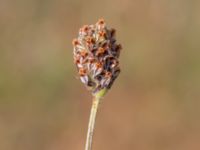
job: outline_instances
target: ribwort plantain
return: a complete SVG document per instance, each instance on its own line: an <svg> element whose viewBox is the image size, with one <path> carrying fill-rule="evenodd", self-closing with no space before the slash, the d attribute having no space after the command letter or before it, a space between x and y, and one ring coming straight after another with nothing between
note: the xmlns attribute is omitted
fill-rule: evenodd
<svg viewBox="0 0 200 150"><path fill-rule="evenodd" d="M77 38L72 41L73 47L74 62L77 68L79 76L81 81L92 93L94 97L90 115L90 119L89 121L87 137L86 141L85 150L92 150L92 140L96 115L99 103L100 100L111 87L118 76L120 72L119 62L119 58L122 47L120 44L117 44L115 34L116 34L116 30L112 28L107 28L105 21L103 19L99 19L97 23L93 25L85 25L80 28Z"/></svg>

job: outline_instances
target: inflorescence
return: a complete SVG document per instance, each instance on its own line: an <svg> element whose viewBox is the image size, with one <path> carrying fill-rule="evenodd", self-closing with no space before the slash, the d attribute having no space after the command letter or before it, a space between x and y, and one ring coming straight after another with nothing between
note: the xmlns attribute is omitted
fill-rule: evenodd
<svg viewBox="0 0 200 150"><path fill-rule="evenodd" d="M94 94L103 89L109 89L112 85L114 81L118 76L120 72L119 63L118 59L120 54L120 50L122 49L121 45L116 43L115 35L116 31L116 30L112 28L110 29L107 28L105 23L103 19L100 19L96 24L92 25L84 25L81 29L80 27L78 38L73 40L74 52L73 50L74 58L74 63L76 64L81 81L90 89L93 93Z"/></svg>

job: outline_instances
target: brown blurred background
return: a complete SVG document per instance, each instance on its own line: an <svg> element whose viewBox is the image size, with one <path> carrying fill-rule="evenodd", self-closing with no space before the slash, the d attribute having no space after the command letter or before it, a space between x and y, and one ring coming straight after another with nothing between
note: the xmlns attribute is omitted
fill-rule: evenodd
<svg viewBox="0 0 200 150"><path fill-rule="evenodd" d="M84 146L92 96L77 78L77 73L72 58L72 39L76 37L79 27L85 24L93 24L100 18L104 18L108 26L117 28L117 39L123 46L120 61L122 72L103 101L98 115L94 139L94 150L200 150L200 144L200 26L200 1L196 0L105 0L98 1L94 0L83 1L77 0L0 0L0 150L83 150Z"/></svg>

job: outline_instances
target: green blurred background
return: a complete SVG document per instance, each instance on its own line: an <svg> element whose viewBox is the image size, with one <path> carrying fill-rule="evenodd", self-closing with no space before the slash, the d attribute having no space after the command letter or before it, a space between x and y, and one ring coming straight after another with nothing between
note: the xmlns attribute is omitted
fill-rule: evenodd
<svg viewBox="0 0 200 150"><path fill-rule="evenodd" d="M77 36L78 28L85 24L93 24L100 18L104 18L108 26L116 28L118 42L123 45L120 60L122 72L103 101L98 115L94 140L94 150L200 150L200 24L200 1L196 0L105 0L98 1L94 0L82 1L76 0L0 0L0 150L83 150L84 146L92 96L77 78L77 72L73 62L71 40Z"/></svg>

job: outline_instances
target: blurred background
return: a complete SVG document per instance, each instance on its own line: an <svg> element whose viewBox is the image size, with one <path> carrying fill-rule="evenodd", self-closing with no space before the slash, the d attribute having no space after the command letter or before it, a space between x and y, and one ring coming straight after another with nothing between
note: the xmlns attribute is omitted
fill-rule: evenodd
<svg viewBox="0 0 200 150"><path fill-rule="evenodd" d="M100 18L104 18L108 26L116 28L118 42L122 44L123 48L120 59L120 63L122 71L112 88L101 103L100 110L98 114L93 146L94 150L200 150L200 24L200 1L194 0L103 0L89 0L85 1L77 0L0 0L0 150L83 150L85 141L92 96L77 77L77 72L72 57L72 49L71 40L77 36L78 30L83 24L93 24Z"/></svg>

